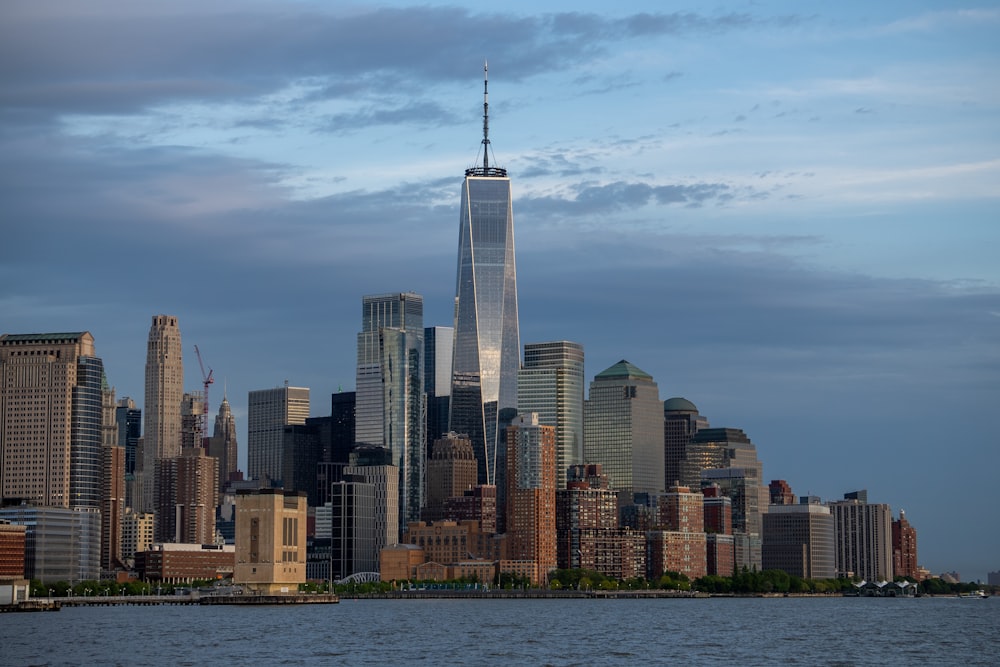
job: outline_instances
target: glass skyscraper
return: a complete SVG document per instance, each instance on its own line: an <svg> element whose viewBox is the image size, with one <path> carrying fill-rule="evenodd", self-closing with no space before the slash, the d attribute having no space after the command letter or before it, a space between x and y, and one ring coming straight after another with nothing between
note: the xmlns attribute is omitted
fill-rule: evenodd
<svg viewBox="0 0 1000 667"><path fill-rule="evenodd" d="M357 361L355 442L361 444L384 446L392 452L392 465L399 468L399 528L404 529L406 521L418 521L423 503L426 442L426 403L424 393L424 338L422 297L411 292L363 297L362 331L358 334Z"/></svg>
<svg viewBox="0 0 1000 667"><path fill-rule="evenodd" d="M517 412L517 374L520 364L520 353L511 186L506 170L489 165L488 98L484 94L483 164L466 170L461 199L452 374L452 385L449 430L470 437L477 460L479 482L504 489L505 451L504 429Z"/></svg>

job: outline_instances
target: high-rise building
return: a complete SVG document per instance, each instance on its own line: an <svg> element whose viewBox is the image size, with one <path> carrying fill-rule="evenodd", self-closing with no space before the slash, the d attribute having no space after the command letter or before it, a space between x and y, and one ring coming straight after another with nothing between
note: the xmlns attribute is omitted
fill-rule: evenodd
<svg viewBox="0 0 1000 667"><path fill-rule="evenodd" d="M789 505L797 503L795 497L789 484L784 480L772 480L768 485L770 505Z"/></svg>
<svg viewBox="0 0 1000 667"><path fill-rule="evenodd" d="M125 448L119 445L119 429L115 420L117 412L114 389L105 385L102 394L103 428L102 447L101 512L101 554L100 559L102 572L111 573L125 568L121 552L121 530L126 498Z"/></svg>
<svg viewBox="0 0 1000 667"><path fill-rule="evenodd" d="M762 569L777 569L804 579L826 579L836 577L834 550L834 519L830 512L830 508L816 502L806 502L794 504L781 503L771 505L767 513L763 515Z"/></svg>
<svg viewBox="0 0 1000 667"><path fill-rule="evenodd" d="M657 386L652 377L626 360L622 360L596 375L590 386L589 398L585 404L585 429L584 446L586 463L602 463L604 472L610 479L611 488L619 492L619 496L629 502L633 493L661 493L664 489L664 434L662 404L659 399Z"/></svg>
<svg viewBox="0 0 1000 667"><path fill-rule="evenodd" d="M291 424L304 424L310 413L310 396L308 388L289 386L286 382L284 386L268 389L250 391L248 399L248 478L265 481L269 484L280 485L283 472L284 426Z"/></svg>
<svg viewBox="0 0 1000 667"><path fill-rule="evenodd" d="M426 504L422 513L424 521L431 522L443 519L445 503L449 498L462 495L477 484L477 468L471 441L467 438L450 432L435 441L427 463L427 479Z"/></svg>
<svg viewBox="0 0 1000 667"><path fill-rule="evenodd" d="M584 353L582 345L567 341L544 342L524 345L524 364L518 375L518 412L522 414L537 413L541 424L554 426L556 435L556 489L565 488L567 467L584 463L583 443L584 439L584 423L583 414L585 383L584 366Z"/></svg>
<svg viewBox="0 0 1000 667"><path fill-rule="evenodd" d="M181 455L172 459L162 459L158 467L157 487L159 500L156 515L156 541L197 544L212 544L215 540L215 522L218 499L218 460L210 456L202 447L188 447L183 450Z"/></svg>
<svg viewBox="0 0 1000 667"><path fill-rule="evenodd" d="M682 479L681 465L687 454L687 449L692 437L698 430L708 428L709 424L707 419L699 414L697 407L687 399L680 397L673 397L664 401L664 482L666 486L680 484Z"/></svg>
<svg viewBox="0 0 1000 667"><path fill-rule="evenodd" d="M350 464L343 469L344 478L360 481L371 485L374 495L372 532L373 536L373 547L376 554L384 547L397 544L401 533L399 525L399 468L393 464L391 451L384 447L372 445L363 445L356 448L350 455Z"/></svg>
<svg viewBox="0 0 1000 667"><path fill-rule="evenodd" d="M917 534L915 528L907 521L904 510L900 510L899 519L892 521L892 532L893 566L894 577L903 576L911 579L920 580L920 575L917 559Z"/></svg>
<svg viewBox="0 0 1000 667"><path fill-rule="evenodd" d="M141 491L141 511L154 513L157 499L156 481L157 477L156 468L158 460L175 458L181 454L182 429L183 367L181 336L177 316L153 315L148 337L145 376L144 420L141 469L137 475L138 486Z"/></svg>
<svg viewBox="0 0 1000 667"><path fill-rule="evenodd" d="M125 471L126 507L138 506L140 500L135 497L135 477L138 466L137 461L139 441L141 436L142 416L142 411L136 407L134 400L129 397L124 397L117 402L115 420L118 430L118 445L124 449L125 465Z"/></svg>
<svg viewBox="0 0 1000 667"><path fill-rule="evenodd" d="M548 573L557 567L555 492L555 460L555 427L541 424L536 412L516 416L507 430L507 488L506 533L508 537L508 559L534 561L533 584L546 582Z"/></svg>
<svg viewBox="0 0 1000 667"><path fill-rule="evenodd" d="M96 507L67 508L61 507L43 507L24 504L0 507L0 520L26 527L25 578L39 580L48 585L62 580L72 584L85 580L96 580L100 578L101 527L100 510Z"/></svg>
<svg viewBox="0 0 1000 667"><path fill-rule="evenodd" d="M0 497L22 499L38 506L100 508L102 493L102 446L104 431L103 389L106 385L102 360L95 355L94 340L89 332L6 335L0 336Z"/></svg>
<svg viewBox="0 0 1000 667"><path fill-rule="evenodd" d="M219 472L218 489L220 495L224 490L226 484L232 479L238 469L238 449L235 419L226 395L224 395L215 419L213 434L209 439L208 448L209 455L217 459Z"/></svg>
<svg viewBox="0 0 1000 667"><path fill-rule="evenodd" d="M866 491L846 493L844 500L827 503L834 517L835 533L835 565L838 578L859 578L869 582L892 581L894 576L892 545L892 513L889 504L868 504Z"/></svg>
<svg viewBox="0 0 1000 667"><path fill-rule="evenodd" d="M340 464L347 464L349 460L349 455L355 444L356 416L356 392L344 392L340 391L331 395L331 426L329 452L324 454L324 461Z"/></svg>
<svg viewBox="0 0 1000 667"><path fill-rule="evenodd" d="M650 553L649 558L650 577L655 579L667 572L681 572L692 580L707 575L707 542L704 530L704 497L700 491L694 492L688 487L675 485L657 498L657 529L647 533Z"/></svg>
<svg viewBox="0 0 1000 667"><path fill-rule="evenodd" d="M203 428L206 424L205 415L206 406L203 392L184 392L181 403L181 447L182 451L187 448L196 447L202 448L206 446Z"/></svg>
<svg viewBox="0 0 1000 667"><path fill-rule="evenodd" d="M432 443L448 431L448 418L450 402L454 331L453 327L434 326L424 328L424 387L427 403L427 434L425 440L429 450L427 455L429 459L432 453Z"/></svg>
<svg viewBox="0 0 1000 667"><path fill-rule="evenodd" d="M505 169L489 165L490 148L488 134L488 90L484 84L483 163L466 170L461 197L450 415L448 431L469 435L477 458L479 484L495 484L500 494L505 493L505 427L517 412L517 372L520 366L520 349L511 184Z"/></svg>
<svg viewBox="0 0 1000 667"><path fill-rule="evenodd" d="M138 513L131 508L127 508L123 516L122 525L122 556L126 563L134 563L136 553L146 552L154 542L155 519L153 513Z"/></svg>
<svg viewBox="0 0 1000 667"><path fill-rule="evenodd" d="M353 476L344 476L344 479L331 484L331 554L330 577L336 581L357 573L378 571L378 552L375 548L376 494L375 485Z"/></svg>
<svg viewBox="0 0 1000 667"><path fill-rule="evenodd" d="M411 292L363 297L362 330L357 339L356 418L355 443L388 447L399 472L400 532L404 529L407 521L418 520L423 503L426 442L426 414L424 391L424 338L422 297Z"/></svg>

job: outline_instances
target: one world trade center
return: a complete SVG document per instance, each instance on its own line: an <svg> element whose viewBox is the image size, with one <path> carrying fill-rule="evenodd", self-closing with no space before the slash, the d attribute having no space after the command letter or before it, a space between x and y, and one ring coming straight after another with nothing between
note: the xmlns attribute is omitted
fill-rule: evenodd
<svg viewBox="0 0 1000 667"><path fill-rule="evenodd" d="M488 78L484 76L483 155L481 164L466 170L462 189L455 308L451 403L449 430L470 436L477 461L479 483L497 485L498 512L502 515L505 492L506 444L505 428L517 412L517 375L520 364L520 351L511 186L506 169L490 166L488 128Z"/></svg>

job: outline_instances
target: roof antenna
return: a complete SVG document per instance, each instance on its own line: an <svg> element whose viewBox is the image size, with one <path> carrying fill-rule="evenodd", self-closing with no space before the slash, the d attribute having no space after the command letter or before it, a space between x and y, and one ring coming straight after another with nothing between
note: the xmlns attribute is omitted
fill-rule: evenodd
<svg viewBox="0 0 1000 667"><path fill-rule="evenodd" d="M488 125L488 61L484 60L484 102L483 131L483 155L484 159L483 164L484 172L488 173L489 169L488 150L489 152Z"/></svg>

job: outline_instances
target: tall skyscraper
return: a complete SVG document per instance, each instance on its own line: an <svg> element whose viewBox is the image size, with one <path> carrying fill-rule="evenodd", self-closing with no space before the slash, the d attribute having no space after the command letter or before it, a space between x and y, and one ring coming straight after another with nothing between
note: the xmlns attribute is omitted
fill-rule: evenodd
<svg viewBox="0 0 1000 667"><path fill-rule="evenodd" d="M101 564L102 572L110 573L124 568L121 550L122 537L121 531L126 499L125 476L125 448L119 445L119 430L115 420L117 411L114 388L110 387L105 383L102 393L102 408L103 414L101 500Z"/></svg>
<svg viewBox="0 0 1000 667"><path fill-rule="evenodd" d="M488 89L484 83L483 164L466 170L461 199L450 414L448 430L470 436L477 459L479 482L505 489L505 441L504 428L516 414L517 371L520 365L520 349L511 184L505 169L489 165L490 144L488 134Z"/></svg>
<svg viewBox="0 0 1000 667"><path fill-rule="evenodd" d="M280 483L283 472L284 428L288 424L304 424L310 413L310 396L308 388L293 387L286 385L270 389L249 391L248 400L248 477L255 480L263 480L273 484Z"/></svg>
<svg viewBox="0 0 1000 667"><path fill-rule="evenodd" d="M584 439L584 424L583 413L585 382L584 367L584 353L582 345L567 341L544 342L524 346L524 364L518 375L518 413L537 413L541 424L555 427L556 442L556 480L557 490L565 487L568 467L584 463L583 443Z"/></svg>
<svg viewBox="0 0 1000 667"><path fill-rule="evenodd" d="M587 463L601 463L605 474L610 478L610 486L630 502L632 493L661 493L664 489L664 453L662 404L658 395L658 387L651 376L627 361L622 360L595 376L590 386L589 398L585 404L585 458Z"/></svg>
<svg viewBox="0 0 1000 667"><path fill-rule="evenodd" d="M698 430L708 428L709 424L708 420L699 414L697 407L687 399L680 397L673 397L664 401L664 482L668 486L681 483L682 476L681 465L686 456L691 439Z"/></svg>
<svg viewBox="0 0 1000 667"><path fill-rule="evenodd" d="M154 512L157 504L156 479L157 460L175 458L181 454L182 429L183 367L181 336L177 317L168 315L153 315L148 337L145 371L145 389L143 451L142 469L138 477L141 490L141 509L145 512Z"/></svg>
<svg viewBox="0 0 1000 667"><path fill-rule="evenodd" d="M118 401L115 413L115 420L118 430L118 445L122 447L124 452L125 498L126 507L138 507L139 499L135 497L135 477L137 469L138 444L141 436L142 412L136 406L134 400L129 397L124 397Z"/></svg>
<svg viewBox="0 0 1000 667"><path fill-rule="evenodd" d="M506 531L508 538L508 555L510 559L534 561L532 583L545 583L549 572L557 567L555 479L555 427L541 424L536 413L517 415L507 430L507 449L508 457Z"/></svg>
<svg viewBox="0 0 1000 667"><path fill-rule="evenodd" d="M894 575L919 580L920 576L917 558L917 536L916 529L907 521L904 510L899 511L899 520L892 520L892 538Z"/></svg>
<svg viewBox="0 0 1000 667"><path fill-rule="evenodd" d="M397 466L399 474L399 530L405 529L406 522L419 520L423 503L426 443L426 409L424 391L424 338L422 297L411 292L363 297L362 333L358 333L355 443L383 446L391 451L393 465Z"/></svg>
<svg viewBox="0 0 1000 667"><path fill-rule="evenodd" d="M436 440L427 462L427 477L426 504L422 515L425 522L433 522L445 518L445 503L449 498L460 496L477 485L477 466L471 443L467 437L449 433Z"/></svg>
<svg viewBox="0 0 1000 667"><path fill-rule="evenodd" d="M161 460L158 466L158 476L157 483L158 501L155 532L157 541L202 544L214 544L215 532L216 507L218 503L218 462L216 458L209 456L202 447L186 447L180 456Z"/></svg>
<svg viewBox="0 0 1000 667"><path fill-rule="evenodd" d="M88 331L75 333L11 334L0 336L0 456L0 497L23 499L37 506L69 508L100 508L102 494L102 446L105 417L103 407L105 379L102 360L95 356L94 339Z"/></svg>
<svg viewBox="0 0 1000 667"><path fill-rule="evenodd" d="M209 440L209 455L218 459L219 477L218 487L219 493L223 492L226 484L238 470L238 447L235 420L230 404L226 396L224 395L215 419L213 434Z"/></svg>
<svg viewBox="0 0 1000 667"><path fill-rule="evenodd" d="M444 435L448 429L448 419L450 404L452 365L452 356L454 344L454 331L452 327L433 326L424 328L424 389L427 399L427 430L426 441L428 448L428 458L430 458L433 442Z"/></svg>

